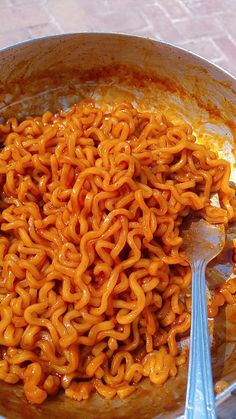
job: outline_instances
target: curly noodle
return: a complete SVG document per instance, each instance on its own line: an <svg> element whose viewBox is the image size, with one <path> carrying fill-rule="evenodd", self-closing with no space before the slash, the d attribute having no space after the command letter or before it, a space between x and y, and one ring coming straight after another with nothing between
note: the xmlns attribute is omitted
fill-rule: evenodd
<svg viewBox="0 0 236 419"><path fill-rule="evenodd" d="M3 147L0 151L0 229L0 379L13 384L22 381L28 402L39 404L62 388L67 396L76 400L86 399L95 391L107 399L115 397L124 398L131 394L143 377L148 377L153 384L162 385L168 378L176 375L179 366L186 362L187 355L180 347L179 340L190 333L190 303L188 295L192 275L181 251L180 228L183 220L189 213L196 212L211 222L227 224L235 215L233 203L234 191L229 187L230 163L220 158L205 145L198 144L190 126L182 120L174 123L159 113L141 113L130 104L124 103L113 108L110 113L105 113L92 103L83 102L55 115L47 111L42 117L29 117L20 123L13 117L0 127ZM222 305L235 303L236 281L231 281L223 285L214 295L209 308L209 316L215 316ZM214 208L209 201L211 192L219 193L221 208Z"/></svg>

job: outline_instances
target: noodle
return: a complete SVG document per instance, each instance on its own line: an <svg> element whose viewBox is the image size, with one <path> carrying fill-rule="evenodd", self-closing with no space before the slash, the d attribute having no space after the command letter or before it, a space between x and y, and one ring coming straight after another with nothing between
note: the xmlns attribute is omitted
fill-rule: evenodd
<svg viewBox="0 0 236 419"><path fill-rule="evenodd" d="M42 117L28 118L19 124L13 117L0 127L3 147L0 151L0 228L0 379L12 384L22 381L28 402L39 404L62 388L68 397L79 401L89 398L94 391L107 399L128 397L145 376L153 383L161 386L168 378L176 375L180 365L186 363L187 355L178 342L189 333L191 304L189 297L191 274L181 250L180 228L184 217L195 211L211 222L227 224L235 215L233 203L234 191L229 186L230 164L220 158L205 145L198 144L190 126L182 121L171 122L159 113L140 113L128 103L120 104L106 114L92 103L84 102L56 115L46 112ZM209 307L209 316L216 316L221 305L235 303L236 282L232 279L214 294ZM218 192L222 208L214 208L209 201L211 192Z"/></svg>

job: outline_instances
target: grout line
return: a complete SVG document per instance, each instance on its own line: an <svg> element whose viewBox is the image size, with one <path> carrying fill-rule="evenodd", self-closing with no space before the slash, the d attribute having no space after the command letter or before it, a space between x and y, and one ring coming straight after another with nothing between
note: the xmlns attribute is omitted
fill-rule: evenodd
<svg viewBox="0 0 236 419"><path fill-rule="evenodd" d="M177 0L178 3L181 4L181 5L184 9L186 12L187 13L191 16L193 16L191 10L186 6L185 2L181 0Z"/></svg>
<svg viewBox="0 0 236 419"><path fill-rule="evenodd" d="M55 17L56 16L54 16L49 12L48 8L48 4L47 0L43 0L43 2L42 6L45 11L49 17L49 23L51 23L55 25L58 29L59 32L61 33L65 32L62 27L57 21Z"/></svg>
<svg viewBox="0 0 236 419"><path fill-rule="evenodd" d="M174 0L175 2L176 3L180 5L185 11L188 15L187 17L181 18L176 18L176 19L171 17L171 16L166 10L163 6L163 5L158 3L158 0L155 0L157 1L153 4L160 6L159 7L171 21L171 22L178 21L182 19L189 19L187 18L192 17L192 15L189 9L183 3L178 0Z"/></svg>
<svg viewBox="0 0 236 419"><path fill-rule="evenodd" d="M188 43L191 42L197 44L199 40L200 41L209 41L219 54L218 57L214 58L212 58L212 60L217 59L222 59L226 58L226 57L223 52L221 48L214 42L214 38L213 38L209 36L203 36L197 39L195 38L191 40L189 39L183 42L180 42L179 45L187 48L188 47ZM208 59L210 59L206 57L207 56L204 56ZM199 54L201 55L200 51ZM190 49L191 51L191 48ZM194 53L194 50L193 51Z"/></svg>
<svg viewBox="0 0 236 419"><path fill-rule="evenodd" d="M169 20L170 18L170 17L168 13L165 8L162 8L164 7L160 4L159 3L158 1L159 0L155 1L154 6L158 6L160 9L165 15Z"/></svg>
<svg viewBox="0 0 236 419"><path fill-rule="evenodd" d="M232 36L230 35L232 34L226 33L225 37L228 38L229 42L230 40L231 42L235 47L235 53L236 51L236 44ZM229 62L231 65L231 61L228 56L228 55L225 54L223 49L220 48L223 54L223 58ZM213 38L216 40L221 37L219 36Z"/></svg>
<svg viewBox="0 0 236 419"><path fill-rule="evenodd" d="M235 40L229 32L228 35L227 35L229 39L235 47L235 53L236 51L236 41Z"/></svg>

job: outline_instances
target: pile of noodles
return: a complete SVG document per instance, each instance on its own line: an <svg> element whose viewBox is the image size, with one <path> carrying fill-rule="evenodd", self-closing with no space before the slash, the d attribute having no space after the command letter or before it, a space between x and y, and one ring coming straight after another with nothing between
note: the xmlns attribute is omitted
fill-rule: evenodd
<svg viewBox="0 0 236 419"><path fill-rule="evenodd" d="M31 403L40 403L63 387L68 397L78 400L87 399L94 391L108 399L116 397L125 398L133 392L144 376L159 386L177 374L178 367L187 361L187 356L178 343L189 333L191 304L189 289L192 273L181 252L180 226L187 215L196 212L211 222L227 224L235 215L233 202L234 192L229 186L230 163L220 158L205 145L198 144L190 126L182 121L174 124L159 113L141 113L129 104L122 104L105 113L93 104L84 102L56 115L47 112L41 117L27 118L19 124L14 117L0 127L2 146L0 156L0 379L12 384L23 382L25 395ZM236 282L232 279L216 292L209 307L210 316L216 316L221 305L235 302ZM221 208L212 207L209 196L213 191L219 194Z"/></svg>

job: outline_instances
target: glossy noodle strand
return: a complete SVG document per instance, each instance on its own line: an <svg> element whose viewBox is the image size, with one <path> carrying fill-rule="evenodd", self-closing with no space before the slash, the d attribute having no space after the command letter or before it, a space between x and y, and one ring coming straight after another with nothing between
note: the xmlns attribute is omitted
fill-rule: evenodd
<svg viewBox="0 0 236 419"><path fill-rule="evenodd" d="M189 333L191 317L191 301L189 294L192 274L181 250L182 241L180 231L184 218L194 212L214 223L227 223L235 217L234 190L229 186L230 164L216 155L208 146L198 144L190 126L182 120L171 121L159 113L140 112L128 103L123 103L104 113L94 103L85 101L55 115L48 111L41 117L29 117L20 123L13 117L4 125L0 125L2 148L0 152L0 229L0 379L12 384L23 382L25 396L30 403L40 404L50 395L54 395L62 388L68 397L79 401L89 398L94 391L107 399L118 397L122 399L133 393L139 382L146 376L154 384L161 385L177 374L179 366L187 361L187 353L179 343ZM209 315L214 318L222 305L235 303L236 282L231 280L215 293L209 305ZM214 208L210 202L210 194L218 192L221 208Z"/></svg>

